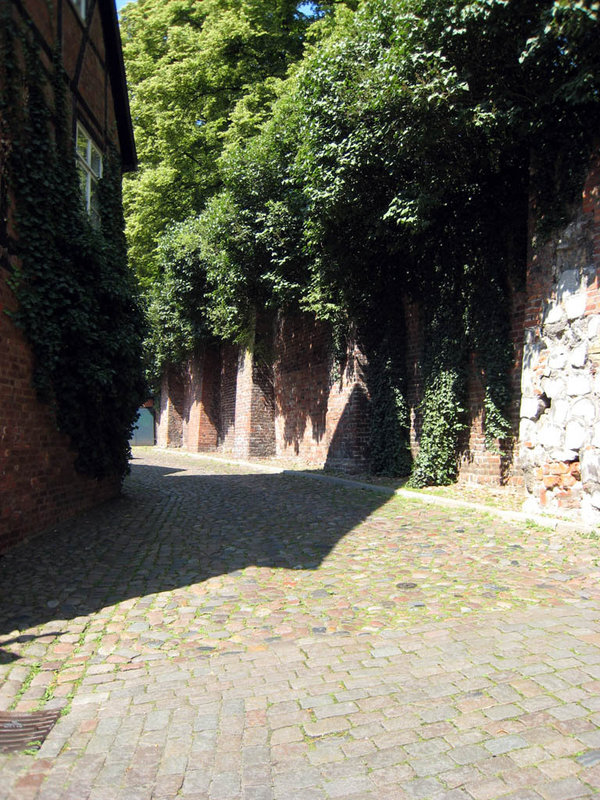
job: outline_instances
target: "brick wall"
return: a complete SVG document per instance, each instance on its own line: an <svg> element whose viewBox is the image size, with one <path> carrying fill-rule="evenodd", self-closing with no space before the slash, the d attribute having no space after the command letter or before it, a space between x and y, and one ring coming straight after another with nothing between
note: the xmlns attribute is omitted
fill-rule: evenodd
<svg viewBox="0 0 600 800"><path fill-rule="evenodd" d="M468 427L460 443L459 474L459 481L487 485L497 485L503 481L502 468L502 458L500 454L489 451L485 446L484 417L483 403L485 394L485 386L482 374L477 365L475 354L471 354L467 384L467 395L466 404Z"/></svg>
<svg viewBox="0 0 600 800"><path fill-rule="evenodd" d="M307 464L324 465L346 470L359 470L365 467L368 436L368 422L367 393L363 374L364 360L358 348L352 344L339 374L334 376L330 331L327 325L318 322L309 314L281 318L278 322L275 338L275 367L274 382L276 454L281 457L297 457Z"/></svg>
<svg viewBox="0 0 600 800"><path fill-rule="evenodd" d="M5 187L0 185L0 309L0 552L19 541L47 529L59 521L118 494L120 487L119 479L92 480L77 473L74 466L75 456L67 438L58 431L51 405L39 402L31 383L33 367L32 355L24 338L5 312L15 308L15 299L7 283L15 249L14 198L5 197ZM36 0L21 0L11 3L10 10L17 24L27 28L35 27L41 63L48 73L52 68L52 51L57 41L61 40L64 63L72 93L73 127L76 118L82 120L100 148L104 150L110 140L118 149L112 91L105 61L105 48L98 4L93 4L89 34L71 3L47 3Z"/></svg>
<svg viewBox="0 0 600 800"><path fill-rule="evenodd" d="M406 391L406 401L410 410L410 442L411 452L414 458L418 452L419 442L422 426L422 415L420 409L423 388L422 361L424 349L423 323L421 310L417 304L406 300L404 309L406 332L406 374L407 378Z"/></svg>
<svg viewBox="0 0 600 800"><path fill-rule="evenodd" d="M335 391L331 393L330 376L329 333L326 326L313 320L308 314L289 317L283 317L278 320L275 338L274 398L275 404L275 423L277 455L285 457L301 457L307 464L323 464L327 456L327 439L326 434L329 393L335 405Z"/></svg>
<svg viewBox="0 0 600 800"><path fill-rule="evenodd" d="M327 465L342 469L357 469L365 467L368 432L368 402L362 374L363 356L355 346L350 349L344 370L336 381L331 376L330 334L328 328L307 314L275 320L265 316L257 320L255 344L247 349L226 345L208 347L179 370L169 370L163 380L157 415L157 442L159 446L182 447L191 451L216 451L239 458L260 457L298 457L304 464Z"/></svg>
<svg viewBox="0 0 600 800"><path fill-rule="evenodd" d="M68 438L57 430L55 418L50 406L39 402L31 383L32 357L26 341L5 312L15 308L14 298L6 283L7 273L0 267L0 553L18 542L50 527L59 521L118 494L121 481L107 479L102 481L92 480L77 473L74 467L75 453L70 448Z"/></svg>
<svg viewBox="0 0 600 800"><path fill-rule="evenodd" d="M217 449L220 421L220 367L219 348L209 347L202 352L202 383L200 391L198 418L198 427L196 444L198 451L212 451Z"/></svg>
<svg viewBox="0 0 600 800"><path fill-rule="evenodd" d="M600 519L600 372L600 284L600 166L596 165L587 180L582 207L574 210L571 224L550 242L531 251L525 288L510 293L511 336L514 348L514 364L511 376L513 398L510 413L512 434L496 454L485 448L482 374L472 354L467 389L468 426L460 446L459 481L474 483L525 485L535 508L544 507L558 512L582 509L589 519ZM183 446L201 450L215 449L238 457L265 456L296 458L304 464L362 471L368 464L369 399L364 377L365 358L356 345L350 346L342 373L335 376L329 327L305 313L272 319L258 318L255 345L247 350L225 345L205 351L202 384L195 392L193 401L201 406L200 412L188 410L189 420L207 416L207 439L196 435ZM423 330L421 308L407 301L404 306L406 333L407 400L411 411L411 450L417 455L421 425ZM187 373L200 375L200 368L189 364Z"/></svg>
<svg viewBox="0 0 600 800"><path fill-rule="evenodd" d="M270 315L264 315L256 321L254 349L252 363L251 418L250 424L251 428L249 451L249 455L253 457L273 457L276 453L275 402L275 373L273 361L274 321Z"/></svg>
<svg viewBox="0 0 600 800"><path fill-rule="evenodd" d="M220 349L220 413L218 431L218 448L223 452L234 453L237 380L238 363L240 355L238 346L223 344Z"/></svg>
<svg viewBox="0 0 600 800"><path fill-rule="evenodd" d="M485 443L483 402L485 393L483 377L474 353L470 359L467 383L466 409L467 413L467 427L459 442L459 468L458 481L482 485L521 484L522 478L515 452L515 442L496 442L499 452L495 453L487 449ZM424 328L421 310L416 303L406 301L404 310L406 323L406 347L407 401L410 411L410 441L413 458L418 452L422 421L420 407L423 389L422 365L424 337ZM513 308L511 334L514 346L515 360L511 378L513 390L513 400L510 415L515 441L518 432L520 395L520 369L522 354L523 318L520 312L524 294L513 292L511 300Z"/></svg>

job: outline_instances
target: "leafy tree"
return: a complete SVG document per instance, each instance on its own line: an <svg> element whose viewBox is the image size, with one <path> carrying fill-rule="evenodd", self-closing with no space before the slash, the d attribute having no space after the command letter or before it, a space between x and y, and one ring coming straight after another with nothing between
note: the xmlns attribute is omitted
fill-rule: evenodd
<svg viewBox="0 0 600 800"><path fill-rule="evenodd" d="M421 417L421 450L412 474L414 483L446 482L455 478L465 396L468 353L475 351L485 382L486 434L490 448L508 435L510 349L507 292L524 278L530 197L535 200L541 232L558 224L581 182L600 122L599 4L590 0L452 0L364 0L358 3L318 5L309 36L293 7L270 0L261 8L251 0L169 0L140 0L139 18L126 13L126 53L133 64L135 117L142 133L142 173L128 190L130 243L138 272L147 279L157 273L158 242L168 220L194 219L186 224L200 239L194 255L201 279L203 320L214 336L244 341L257 308L302 307L335 324L351 326L370 355L374 420L390 420L394 437L372 436L375 470L406 468L406 404L403 398L401 308L406 296L421 301L426 326ZM160 268L174 284L179 255ZM148 29L135 36L147 13ZM188 300L174 292L175 306Z"/></svg>
<svg viewBox="0 0 600 800"><path fill-rule="evenodd" d="M463 360L470 349L478 350L486 384L486 431L489 444L507 435L508 372L511 360L506 299L507 283L518 281L524 272L529 194L534 193L542 222L556 224L585 171L599 119L598 3L562 2L461 2L376 0L362 4L355 15L346 13L306 59L299 76L299 102L306 129L297 161L307 199L306 241L310 251L312 278L306 300L319 316L331 315L336 306L346 311L368 341L368 329L385 330L390 308L379 301L386 289L399 306L403 294L422 300L425 310L428 352L425 356L422 450L415 471L415 483L446 482L454 478L466 376Z"/></svg>
<svg viewBox="0 0 600 800"><path fill-rule="evenodd" d="M205 298L206 284L206 262L204 256L204 238L197 218L191 218L181 223L176 223L163 234L158 245L158 263L162 279L154 283L147 295L148 336L145 345L148 374L151 385L158 388L161 375L167 365L181 363L200 341L208 335Z"/></svg>
<svg viewBox="0 0 600 800"><path fill-rule="evenodd" d="M235 104L253 85L269 76L283 75L289 63L300 54L307 19L296 10L297 3L292 0L139 0L126 6L122 13L123 48L131 93L131 105L140 165L139 172L126 180L124 191L130 259L143 284L149 285L158 274L158 244L161 234L172 224L200 212L208 199L221 186L218 159Z"/></svg>

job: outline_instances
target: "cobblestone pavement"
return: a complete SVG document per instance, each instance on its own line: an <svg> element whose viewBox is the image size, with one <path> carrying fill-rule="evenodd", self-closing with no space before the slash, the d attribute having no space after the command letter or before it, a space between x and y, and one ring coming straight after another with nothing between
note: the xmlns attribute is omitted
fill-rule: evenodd
<svg viewBox="0 0 600 800"><path fill-rule="evenodd" d="M65 712L38 753L0 756L0 798L12 800L228 800L343 800L425 798L452 800L563 800L600 795L600 548L594 534L549 532L533 526L522 529L474 511L441 509L291 475L274 475L186 456L144 451L135 461L122 498L0 558L0 709L65 708Z"/></svg>

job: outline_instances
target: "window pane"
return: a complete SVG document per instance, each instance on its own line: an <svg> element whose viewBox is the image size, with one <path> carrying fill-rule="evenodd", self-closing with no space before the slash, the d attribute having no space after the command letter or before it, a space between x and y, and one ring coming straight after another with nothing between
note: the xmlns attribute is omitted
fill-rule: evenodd
<svg viewBox="0 0 600 800"><path fill-rule="evenodd" d="M77 152L83 159L87 164L88 160L88 146L89 138L79 126L77 128Z"/></svg>
<svg viewBox="0 0 600 800"><path fill-rule="evenodd" d="M72 0L79 13L81 17L85 20L86 14L86 0Z"/></svg>
<svg viewBox="0 0 600 800"><path fill-rule="evenodd" d="M91 161L90 165L93 173L98 177L101 177L102 171L102 161L101 156L98 150L92 145L91 148Z"/></svg>

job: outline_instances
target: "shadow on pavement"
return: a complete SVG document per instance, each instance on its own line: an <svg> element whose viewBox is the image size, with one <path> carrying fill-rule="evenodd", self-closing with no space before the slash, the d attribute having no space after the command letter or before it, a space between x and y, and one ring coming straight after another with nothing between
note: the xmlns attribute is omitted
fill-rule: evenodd
<svg viewBox="0 0 600 800"><path fill-rule="evenodd" d="M388 499L377 492L354 490L288 475L242 474L198 474L201 470L188 462L184 469L134 463L121 497L4 554L0 561L0 636L38 626L50 620L69 620L122 601L202 582L214 576L232 573L251 565L296 570L317 568L339 540Z"/></svg>

